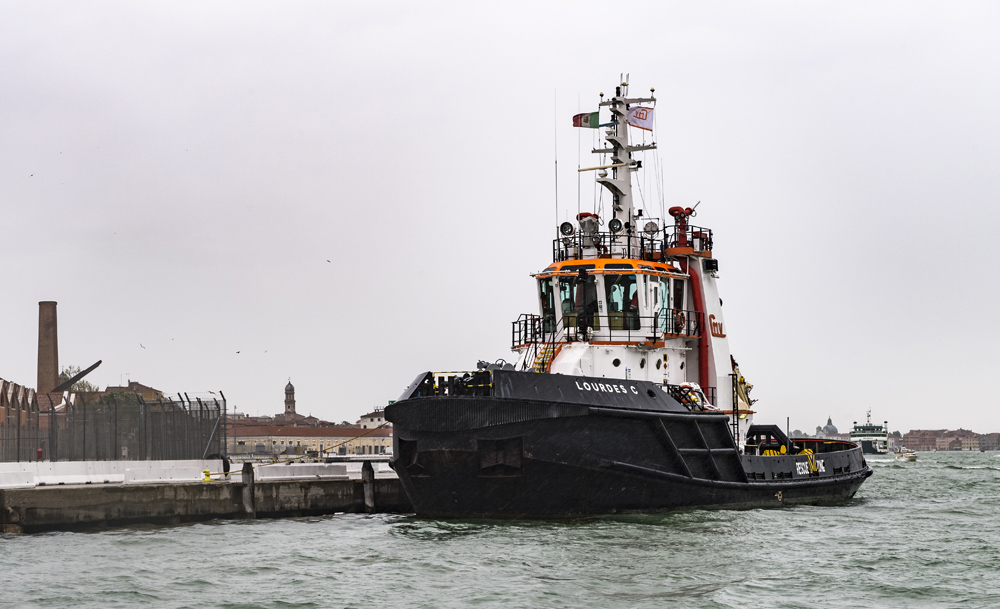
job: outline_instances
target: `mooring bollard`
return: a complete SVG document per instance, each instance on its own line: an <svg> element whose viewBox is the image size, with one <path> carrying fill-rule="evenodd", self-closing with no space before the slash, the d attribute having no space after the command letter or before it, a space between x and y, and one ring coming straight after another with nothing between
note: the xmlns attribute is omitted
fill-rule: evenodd
<svg viewBox="0 0 1000 609"><path fill-rule="evenodd" d="M243 464L242 475L243 488L242 490L243 508L246 518L255 519L256 515L254 489L254 469L251 463L247 462Z"/></svg>
<svg viewBox="0 0 1000 609"><path fill-rule="evenodd" d="M364 488L364 493L365 511L370 514L375 512L374 487L374 470L371 461L365 461L362 466L361 475L362 481Z"/></svg>

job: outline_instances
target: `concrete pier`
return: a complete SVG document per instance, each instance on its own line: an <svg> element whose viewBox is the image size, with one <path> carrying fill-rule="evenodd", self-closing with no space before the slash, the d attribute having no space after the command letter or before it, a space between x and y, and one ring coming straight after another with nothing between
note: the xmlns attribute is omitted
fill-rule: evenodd
<svg viewBox="0 0 1000 609"><path fill-rule="evenodd" d="M237 470L233 476L247 481L178 482L143 484L116 483L39 486L28 488L0 488L0 532L27 533L57 530L71 530L118 526L143 523L173 524L222 518L274 518L329 514L343 512L409 513L412 508L397 478L367 476L363 479L294 479L254 480L254 476L244 476Z"/></svg>

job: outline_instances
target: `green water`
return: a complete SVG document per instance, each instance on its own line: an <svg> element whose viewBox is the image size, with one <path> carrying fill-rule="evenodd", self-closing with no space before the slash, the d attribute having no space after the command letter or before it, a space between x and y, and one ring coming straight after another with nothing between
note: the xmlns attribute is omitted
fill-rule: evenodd
<svg viewBox="0 0 1000 609"><path fill-rule="evenodd" d="M443 522L400 516L337 515L323 518L249 522L225 521L175 527L131 528L92 533L59 533L0 537L0 606L25 607L506 607L682 607L687 608L1000 607L1000 453L920 453L917 463L901 463L878 457L868 460L875 471L853 501L841 506L741 511L695 511L562 522Z"/></svg>

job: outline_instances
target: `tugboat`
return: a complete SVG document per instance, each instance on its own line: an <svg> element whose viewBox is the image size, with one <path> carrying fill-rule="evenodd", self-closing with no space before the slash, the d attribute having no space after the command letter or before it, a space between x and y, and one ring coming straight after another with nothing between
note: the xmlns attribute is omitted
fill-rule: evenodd
<svg viewBox="0 0 1000 609"><path fill-rule="evenodd" d="M605 162L580 171L596 171L596 182L609 191L611 202L606 225L600 209L578 214L576 223L562 222L552 243L552 263L534 275L539 312L524 314L512 323L512 346L517 363L479 363L476 371L420 373L385 415L394 428L393 466L417 514L425 517L550 518L691 508L744 508L837 502L850 499L872 471L856 443L815 439L791 439L776 425L754 425L750 389L729 350L718 287L719 263L713 256L714 236L710 229L692 224L697 206L669 208L670 224L649 216L633 202L632 175L643 168L633 153L657 146L630 143L630 127L651 128L655 97L630 97L624 81L607 100L602 93L599 112L574 117L574 126L603 128L605 144L595 150ZM611 112L606 124L599 121L601 112Z"/></svg>
<svg viewBox="0 0 1000 609"><path fill-rule="evenodd" d="M850 437L852 441L861 445L864 454L883 455L889 453L888 444L888 424L886 420L883 425L873 424L871 421L871 409L867 410L867 420L865 424L859 425L855 420L853 428L850 433Z"/></svg>

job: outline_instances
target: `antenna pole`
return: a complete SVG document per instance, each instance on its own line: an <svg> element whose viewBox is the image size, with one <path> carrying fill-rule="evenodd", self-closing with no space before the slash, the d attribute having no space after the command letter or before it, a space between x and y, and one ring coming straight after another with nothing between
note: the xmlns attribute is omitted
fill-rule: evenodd
<svg viewBox="0 0 1000 609"><path fill-rule="evenodd" d="M581 133L579 129L577 130L578 138L578 162L577 167L578 171L577 178L577 188L578 210L578 216L581 210L581 175L579 171L581 164L580 155L581 157ZM578 114L581 110L580 95L578 92Z"/></svg>
<svg viewBox="0 0 1000 609"><path fill-rule="evenodd" d="M554 131L554 138L553 142L554 146L554 168L555 200L555 222L554 226L558 238L559 233L558 198L558 166L557 143L557 136L558 132L557 121L558 116L557 97L557 91L554 87L554 121L553 125Z"/></svg>

